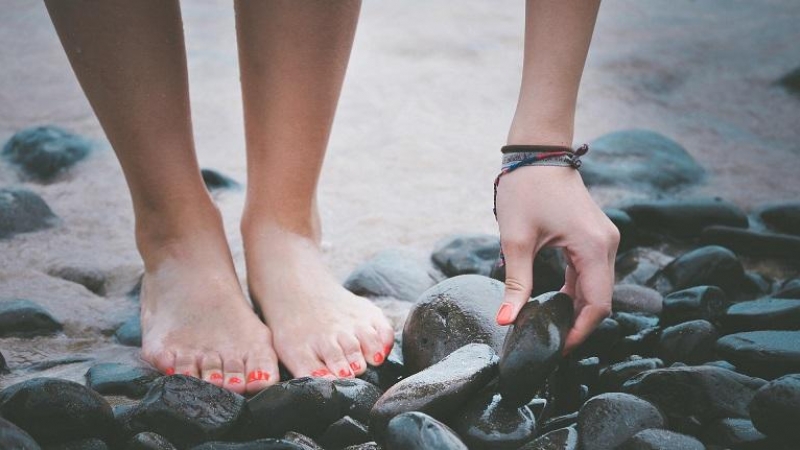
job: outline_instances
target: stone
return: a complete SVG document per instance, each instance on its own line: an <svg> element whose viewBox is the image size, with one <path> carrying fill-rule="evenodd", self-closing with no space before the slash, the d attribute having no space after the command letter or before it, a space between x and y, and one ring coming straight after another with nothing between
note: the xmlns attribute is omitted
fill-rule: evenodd
<svg viewBox="0 0 800 450"><path fill-rule="evenodd" d="M701 440L708 446L714 445L726 448L732 448L736 449L745 448L775 448L768 445L767 436L758 431L753 425L751 421L745 418L723 418L715 421L707 426L701 436Z"/></svg>
<svg viewBox="0 0 800 450"><path fill-rule="evenodd" d="M654 428L639 431L616 449L621 450L705 450L703 443L691 436L664 429Z"/></svg>
<svg viewBox="0 0 800 450"><path fill-rule="evenodd" d="M724 329L727 333L761 330L800 330L800 300L794 299L764 298L756 300L740 302L730 306L721 318Z"/></svg>
<svg viewBox="0 0 800 450"><path fill-rule="evenodd" d="M499 353L506 332L505 328L497 324L495 317L502 303L504 287L502 283L480 275L464 275L445 280L431 288L421 295L419 300L410 310L403 329L402 346L404 363L407 373L412 374L420 371L436 363L454 351L470 343L485 343Z"/></svg>
<svg viewBox="0 0 800 450"><path fill-rule="evenodd" d="M564 293L554 292L542 295L526 303L519 312L513 325L509 327L500 355L498 388L506 403L517 406L522 406L530 401L562 359L562 352L567 334L572 325L573 313L573 302L571 297Z"/></svg>
<svg viewBox="0 0 800 450"><path fill-rule="evenodd" d="M575 358L568 357L562 359L555 370L549 376L546 383L546 390L547 406L540 417L549 417L577 411L587 399L588 387L581 384L579 377L578 362Z"/></svg>
<svg viewBox="0 0 800 450"><path fill-rule="evenodd" d="M663 297L659 292L647 287L633 284L616 284L614 288L612 296L612 310L616 312L624 312L654 314L657 315L661 313L663 305Z"/></svg>
<svg viewBox="0 0 800 450"><path fill-rule="evenodd" d="M615 312L611 316L619 325L622 336L627 336L635 334L652 327L658 326L659 322L659 318L656 316L647 314L639 313Z"/></svg>
<svg viewBox="0 0 800 450"><path fill-rule="evenodd" d="M129 441L125 450L176 450L175 446L170 443L166 438L156 433L150 432L142 432L137 434Z"/></svg>
<svg viewBox="0 0 800 450"><path fill-rule="evenodd" d="M290 431L283 436L283 440L285 440L299 445L308 450L325 450L315 441L309 437L297 432Z"/></svg>
<svg viewBox="0 0 800 450"><path fill-rule="evenodd" d="M667 364L679 361L691 365L700 364L711 360L713 355L714 347L718 338L718 333L714 325L705 320L694 320L663 329L660 335L657 352L658 356Z"/></svg>
<svg viewBox="0 0 800 450"><path fill-rule="evenodd" d="M637 355L645 357L656 357L656 351L661 332L661 328L657 326L644 329L637 333L625 336L617 342L611 350L608 360L614 362L625 360L631 355Z"/></svg>
<svg viewBox="0 0 800 450"><path fill-rule="evenodd" d="M358 421L348 416L345 416L330 425L322 435L318 439L319 444L324 448L332 450L339 449L352 445L363 443L369 441L369 437L367 427Z"/></svg>
<svg viewBox="0 0 800 450"><path fill-rule="evenodd" d="M385 450L411 450L426 449L449 450L468 450L468 448L450 428L429 415L419 412L407 412L396 416L387 424Z"/></svg>
<svg viewBox="0 0 800 450"><path fill-rule="evenodd" d="M130 427L136 432L150 431L162 435L177 447L185 447L222 438L235 426L244 408L245 399L241 396L191 376L175 375L162 377L154 381L146 395L130 414Z"/></svg>
<svg viewBox="0 0 800 450"><path fill-rule="evenodd" d="M48 270L48 274L54 277L63 279L83 286L96 295L105 295L105 276L100 270L86 267L66 266L57 266Z"/></svg>
<svg viewBox="0 0 800 450"><path fill-rule="evenodd" d="M28 300L18 299L12 299L8 300L0 300L0 336L34 336L49 335L62 330L62 324L57 320L44 308L38 304Z"/></svg>
<svg viewBox="0 0 800 450"><path fill-rule="evenodd" d="M533 439L536 431L536 421L530 410L524 406L519 407L510 405L503 401L501 396L492 389L484 389L448 422L460 437L470 450L514 450Z"/></svg>
<svg viewBox="0 0 800 450"><path fill-rule="evenodd" d="M666 426L666 420L657 407L651 403L636 396L624 393L604 393L589 399L579 411L577 426L581 450L606 450L615 448L640 431L650 428L662 428Z"/></svg>
<svg viewBox="0 0 800 450"><path fill-rule="evenodd" d="M381 448L376 442L372 441L369 442L365 443L346 447L346 448L342 450L382 450L382 446Z"/></svg>
<svg viewBox="0 0 800 450"><path fill-rule="evenodd" d="M191 450L308 450L307 447L282 439L266 438L248 442L224 442L216 441L206 442L200 445L191 448Z"/></svg>
<svg viewBox="0 0 800 450"><path fill-rule="evenodd" d="M777 298L781 298L800 299L800 278L794 278L783 283L777 291L773 296Z"/></svg>
<svg viewBox="0 0 800 450"><path fill-rule="evenodd" d="M663 361L657 358L641 358L637 359L619 362L610 365L601 370L599 374L598 385L598 389L603 392L619 391L625 382L629 379L645 371L660 368L664 366Z"/></svg>
<svg viewBox="0 0 800 450"><path fill-rule="evenodd" d="M108 450L108 445L102 440L95 438L87 438L89 439L84 439L66 442L47 446L44 450Z"/></svg>
<svg viewBox="0 0 800 450"><path fill-rule="evenodd" d="M756 391L765 384L764 380L753 378L721 368L705 366L682 366L654 369L643 372L626 381L622 386L622 390L649 400L660 408L666 415L673 430L676 425L688 422L706 424L720 418L731 417L748 417L747 408Z"/></svg>
<svg viewBox="0 0 800 450"><path fill-rule="evenodd" d="M632 219L638 230L652 233L680 238L695 238L700 236L705 228L716 225L725 225L731 227L748 228L748 219L745 213L733 204L717 199L692 199L690 200L662 200L639 202L631 204L622 208Z"/></svg>
<svg viewBox="0 0 800 450"><path fill-rule="evenodd" d="M563 252L560 248L546 247L539 250L534 258L533 271L533 284L531 296L537 296L547 292L560 290L564 283L565 278L566 262ZM496 265L490 277L505 283L505 266Z"/></svg>
<svg viewBox="0 0 800 450"><path fill-rule="evenodd" d="M387 296L411 302L416 301L421 294L438 282L438 277L409 253L395 249L380 252L354 270L344 282L344 287L357 295L372 297L381 296Z"/></svg>
<svg viewBox="0 0 800 450"><path fill-rule="evenodd" d="M391 387L375 404L371 412L370 431L373 436L380 438L393 417L408 411L419 411L444 420L448 415L456 411L491 380L497 373L497 355L491 347L485 344L472 343L460 348L437 363L422 371L408 377Z"/></svg>
<svg viewBox="0 0 800 450"><path fill-rule="evenodd" d="M237 189L241 188L241 184L235 180L213 169L203 168L201 171L201 175L204 183L209 191L213 191L225 189Z"/></svg>
<svg viewBox="0 0 800 450"><path fill-rule="evenodd" d="M777 232L798 235L800 235L800 202L788 202L768 206L761 209L757 214L758 218L769 228Z"/></svg>
<svg viewBox="0 0 800 450"><path fill-rule="evenodd" d="M796 95L800 95L800 67L799 67L789 72L779 79L775 83L781 86L789 92Z"/></svg>
<svg viewBox="0 0 800 450"><path fill-rule="evenodd" d="M638 231L631 217L624 210L613 208L609 208L602 210L606 215L617 228L620 234L619 250L624 250L630 248L635 245L638 240Z"/></svg>
<svg viewBox="0 0 800 450"><path fill-rule="evenodd" d="M695 249L678 257L647 281L647 285L666 295L675 291L697 286L718 286L730 296L738 293L744 278L744 271L741 263L734 253L724 247L716 246L707 246Z"/></svg>
<svg viewBox="0 0 800 450"><path fill-rule="evenodd" d="M25 129L14 134L4 146L2 152L2 157L15 166L27 177L39 181L51 181L58 175L86 157L91 152L91 142L81 137L54 126L40 126Z"/></svg>
<svg viewBox="0 0 800 450"><path fill-rule="evenodd" d="M56 443L95 437L106 437L113 429L114 419L111 407L101 395L75 382L51 378L34 378L9 386L0 393L0 416L10 421L27 432L40 444Z"/></svg>
<svg viewBox="0 0 800 450"><path fill-rule="evenodd" d="M578 346L574 352L575 356L583 358L588 357L598 357L602 362L608 359L613 349L623 336L619 325L617 321L611 318L605 318L594 330L584 342Z"/></svg>
<svg viewBox="0 0 800 450"><path fill-rule="evenodd" d="M500 240L498 236L483 234L464 234L445 237L437 243L432 254L432 260L441 271L449 277L454 277L459 275L474 274L490 276L500 253Z"/></svg>
<svg viewBox="0 0 800 450"><path fill-rule="evenodd" d="M730 304L724 291L715 286L698 286L674 292L664 297L663 310L661 316L661 323L668 326L693 320L706 320L712 323L719 324L720 317L724 315Z"/></svg>
<svg viewBox="0 0 800 450"><path fill-rule="evenodd" d="M790 374L771 381L759 389L755 394L749 406L749 414L753 424L757 430L773 438L786 442L797 442L800 438L800 374Z"/></svg>
<svg viewBox="0 0 800 450"><path fill-rule="evenodd" d="M579 438L576 428L572 427L566 427L551 431L538 437L534 440L522 446L517 450L577 450Z"/></svg>
<svg viewBox="0 0 800 450"><path fill-rule="evenodd" d="M36 443L32 437L26 432L12 423L0 417L0 448L7 449L37 450L41 450L40 446Z"/></svg>
<svg viewBox="0 0 800 450"><path fill-rule="evenodd" d="M6 374L10 373L10 370L3 354L1 352L0 355L0 375Z"/></svg>
<svg viewBox="0 0 800 450"><path fill-rule="evenodd" d="M30 364L25 369L29 372L41 371L48 370L55 367L80 363L90 361L91 361L95 358L85 356L74 355L68 356L45 360Z"/></svg>
<svg viewBox="0 0 800 450"><path fill-rule="evenodd" d="M154 381L162 376L158 371L146 367L136 366L132 366L120 363L99 363L90 367L86 374L86 378L87 382L86 386L103 395L123 395L132 398L140 398L145 395Z"/></svg>
<svg viewBox="0 0 800 450"><path fill-rule="evenodd" d="M0 239L12 237L17 234L36 231L51 227L57 223L58 219L44 200L37 194L27 189L15 188L0 188Z"/></svg>
<svg viewBox="0 0 800 450"><path fill-rule="evenodd" d="M569 414L548 418L538 425L538 432L541 436L552 431L566 427L576 426L579 412L576 411Z"/></svg>
<svg viewBox="0 0 800 450"><path fill-rule="evenodd" d="M118 342L123 345L128 346L140 347L142 343L142 335L141 324L139 315L136 315L122 324L115 333L115 336Z"/></svg>
<svg viewBox="0 0 800 450"><path fill-rule="evenodd" d="M383 393L377 386L357 378L355 379L341 379L333 380L333 386L338 399L340 414L344 416L348 416L362 423L368 423L370 416L370 411Z"/></svg>
<svg viewBox="0 0 800 450"><path fill-rule="evenodd" d="M402 358L402 350L397 350L398 347L402 347L402 345L395 344L390 354L380 366L372 366L368 365L364 373L358 377L372 384L384 391L406 377L406 370L404 365L397 356L398 352Z"/></svg>
<svg viewBox="0 0 800 450"><path fill-rule="evenodd" d="M643 285L659 271L673 260L674 258L651 248L636 247L618 255L615 264L615 273L619 284L626 284Z"/></svg>
<svg viewBox="0 0 800 450"><path fill-rule="evenodd" d="M579 359L575 367L577 378L581 384L588 386L595 386L599 379L601 367L600 360L598 357L589 357L587 358ZM574 359L574 355L570 357Z"/></svg>
<svg viewBox="0 0 800 450"><path fill-rule="evenodd" d="M613 186L654 193L675 191L701 182L705 177L705 170L676 142L662 135L652 131L635 129L614 132L600 137L590 144L590 150L584 158L585 163L581 168L581 175L587 186Z"/></svg>
<svg viewBox="0 0 800 450"><path fill-rule="evenodd" d="M800 331L752 331L732 334L720 338L716 344L716 352L724 359L735 365L738 371L753 376L769 379L776 378L789 373L800 373Z"/></svg>
<svg viewBox="0 0 800 450"><path fill-rule="evenodd" d="M717 245L726 247L738 254L755 257L794 260L800 259L800 236L785 234L769 233L723 226L713 226L703 230L700 241L706 245Z"/></svg>

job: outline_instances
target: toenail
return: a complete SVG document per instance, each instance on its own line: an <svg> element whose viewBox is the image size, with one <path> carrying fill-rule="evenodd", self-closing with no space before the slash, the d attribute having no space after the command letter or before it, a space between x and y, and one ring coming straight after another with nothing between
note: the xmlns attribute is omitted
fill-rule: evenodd
<svg viewBox="0 0 800 450"><path fill-rule="evenodd" d="M175 369L173 368L169 368L165 370L165 374L168 375L174 375L175 373Z"/></svg>
<svg viewBox="0 0 800 450"><path fill-rule="evenodd" d="M224 379L223 378L223 375L220 373L213 373L210 375L210 379L215 381Z"/></svg>
<svg viewBox="0 0 800 450"><path fill-rule="evenodd" d="M230 384L238 384L242 382L243 381L239 378L237 377L233 377L228 380L229 385Z"/></svg>
<svg viewBox="0 0 800 450"><path fill-rule="evenodd" d="M379 363L383 362L384 357L382 353L378 352L376 352L373 358L374 358L375 363L381 364Z"/></svg>
<svg viewBox="0 0 800 450"><path fill-rule="evenodd" d="M264 371L256 370L258 371L253 371L249 373L248 378L248 383L255 381L268 380L270 377L269 373Z"/></svg>
<svg viewBox="0 0 800 450"><path fill-rule="evenodd" d="M352 373L350 370L344 369L340 369L339 374L340 377L347 377L352 375Z"/></svg>
<svg viewBox="0 0 800 450"><path fill-rule="evenodd" d="M384 353L387 355L389 355L391 353L392 345L390 344L385 347Z"/></svg>
<svg viewBox="0 0 800 450"><path fill-rule="evenodd" d="M331 374L329 370L325 369L320 369L311 373L311 376L316 377L323 377Z"/></svg>
<svg viewBox="0 0 800 450"><path fill-rule="evenodd" d="M357 371L361 369L361 367L359 363L355 362L351 362L350 365L350 366L353 371Z"/></svg>

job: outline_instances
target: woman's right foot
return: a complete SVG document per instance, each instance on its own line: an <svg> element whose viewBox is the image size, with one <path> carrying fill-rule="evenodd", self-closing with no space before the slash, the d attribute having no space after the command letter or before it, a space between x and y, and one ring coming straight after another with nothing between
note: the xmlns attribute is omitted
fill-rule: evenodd
<svg viewBox="0 0 800 450"><path fill-rule="evenodd" d="M141 294L142 344L142 358L165 374L183 374L193 376L238 393L255 393L279 381L277 358L272 346L271 332L256 315L247 301L238 282L218 213L214 211L213 217L203 222L218 222L212 226L189 222L194 228L186 235L155 242L139 237L139 247L146 264Z"/></svg>

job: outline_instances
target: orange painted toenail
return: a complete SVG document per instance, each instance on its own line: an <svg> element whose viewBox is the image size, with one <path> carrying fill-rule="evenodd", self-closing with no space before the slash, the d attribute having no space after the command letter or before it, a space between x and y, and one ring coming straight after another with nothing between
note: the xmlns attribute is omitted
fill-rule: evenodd
<svg viewBox="0 0 800 450"><path fill-rule="evenodd" d="M311 376L316 377L323 377L329 375L330 375L330 371L326 369L320 369L311 373Z"/></svg>
<svg viewBox="0 0 800 450"><path fill-rule="evenodd" d="M169 368L165 370L165 374L168 375L174 375L175 373L175 369L173 368Z"/></svg>
<svg viewBox="0 0 800 450"><path fill-rule="evenodd" d="M350 370L344 369L340 369L339 374L340 377L347 377L352 375L352 373Z"/></svg>
<svg viewBox="0 0 800 450"><path fill-rule="evenodd" d="M265 380L263 381L265 381L269 379L269 373L258 370L256 371L251 371L248 376L248 383L255 381Z"/></svg>
<svg viewBox="0 0 800 450"><path fill-rule="evenodd" d="M215 381L224 379L223 378L223 375L220 373L213 373L210 375L210 379Z"/></svg>
<svg viewBox="0 0 800 450"><path fill-rule="evenodd" d="M512 320L511 316L513 312L513 304L507 303L503 303L497 315L496 319L497 323L501 325L505 325L510 324Z"/></svg>
<svg viewBox="0 0 800 450"><path fill-rule="evenodd" d="M353 371L357 371L360 370L361 367L359 363L355 362L351 362L350 365L350 366Z"/></svg>
<svg viewBox="0 0 800 450"><path fill-rule="evenodd" d="M374 358L375 363L377 363L379 364L383 362L384 358L383 354L379 352L376 352L373 358Z"/></svg>
<svg viewBox="0 0 800 450"><path fill-rule="evenodd" d="M392 345L387 345L385 348L384 352L387 356L388 355L391 353Z"/></svg>
<svg viewBox="0 0 800 450"><path fill-rule="evenodd" d="M228 380L229 385L230 384L238 384L242 382L243 381L239 378L237 377L233 377Z"/></svg>

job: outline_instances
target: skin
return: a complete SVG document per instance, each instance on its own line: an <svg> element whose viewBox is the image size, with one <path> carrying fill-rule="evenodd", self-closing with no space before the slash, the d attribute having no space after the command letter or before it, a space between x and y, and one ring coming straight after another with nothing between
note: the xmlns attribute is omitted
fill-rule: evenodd
<svg viewBox="0 0 800 450"><path fill-rule="evenodd" d="M502 177L497 192L497 216L506 264L505 297L497 316L498 324L505 325L512 324L520 309L529 299L533 284L533 258L542 247L562 247L569 263L562 291L573 297L576 314L574 325L567 336L564 353L568 353L581 343L611 311L611 297L614 280L614 263L620 233L589 195L578 171L568 167L539 166L520 168ZM599 0L528 0L526 6L525 49L522 80L518 104L508 137L508 144L572 145L577 94L599 6Z"/></svg>

